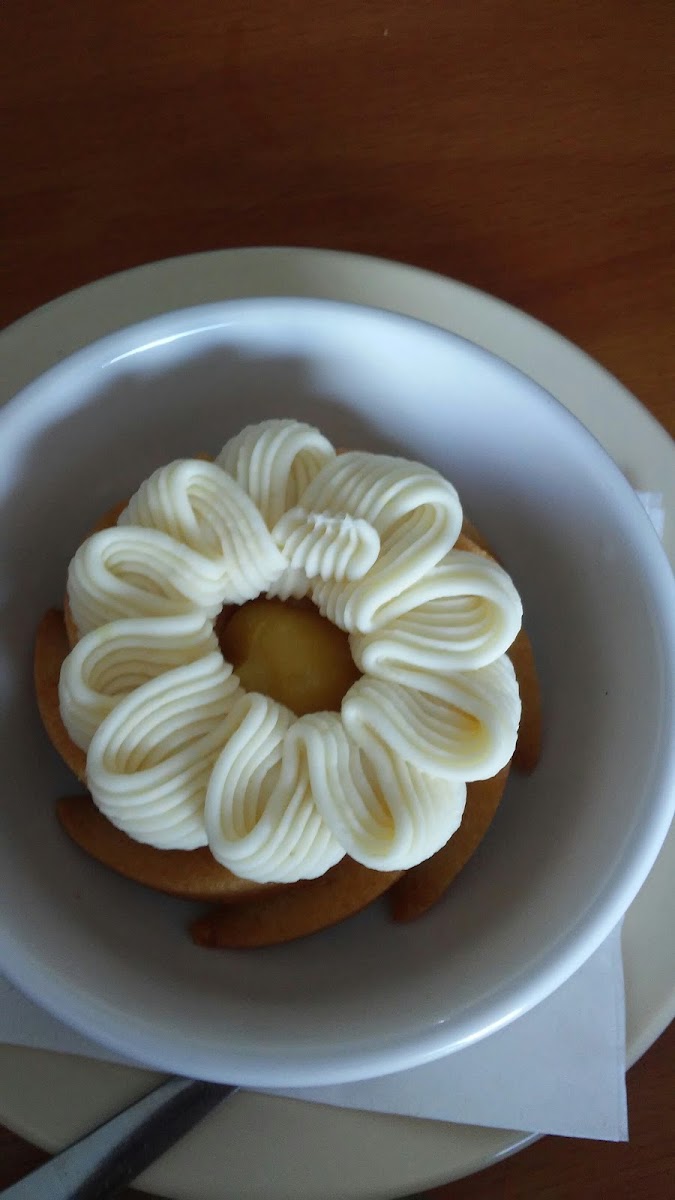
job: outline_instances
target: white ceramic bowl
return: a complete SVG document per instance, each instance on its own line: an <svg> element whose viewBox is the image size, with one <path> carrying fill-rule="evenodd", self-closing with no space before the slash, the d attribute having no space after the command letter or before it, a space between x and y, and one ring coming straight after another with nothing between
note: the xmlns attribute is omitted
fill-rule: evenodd
<svg viewBox="0 0 675 1200"><path fill-rule="evenodd" d="M255 300L188 309L130 328L90 346L40 378L0 411L2 591L3 792L0 853L2 963L12 980L62 1019L117 1051L162 1069L261 1086L320 1084L384 1073L438 1057L506 1024L550 993L586 959L621 917L650 869L670 823L675 801L673 722L675 663L675 587L655 533L620 471L576 420L525 376L468 342L411 320L367 309L306 300ZM318 424L337 445L390 450L430 463L455 482L470 514L494 544L521 590L543 682L546 736L542 764L528 780L514 775L488 837L441 904L419 922L397 928L380 905L326 933L283 947L243 954L195 949L184 932L194 909L124 881L79 852L58 829L53 801L75 784L48 744L35 709L31 678L32 634L44 609L62 598L68 559L95 519L163 461L204 451L213 453L242 425L271 415L294 416Z"/></svg>

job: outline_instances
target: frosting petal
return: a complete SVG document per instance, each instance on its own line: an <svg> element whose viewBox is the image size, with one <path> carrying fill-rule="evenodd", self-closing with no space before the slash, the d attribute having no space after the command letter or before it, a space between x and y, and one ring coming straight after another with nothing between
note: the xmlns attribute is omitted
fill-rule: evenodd
<svg viewBox="0 0 675 1200"><path fill-rule="evenodd" d="M241 603L260 594L282 573L287 564L270 535L261 514L244 490L219 466L199 460L178 460L157 470L142 485L119 518L118 524L159 530L167 534L178 544L213 563L218 572L220 603Z"/></svg>
<svg viewBox="0 0 675 1200"><path fill-rule="evenodd" d="M364 676L351 687L342 704L342 718L345 728L355 744L368 751L374 740L387 746L420 770L446 780L465 781L491 777L508 762L514 751L520 717L520 701L513 666L505 655L495 663L473 672L458 672L446 677L412 672L400 673L406 682L385 681Z"/></svg>
<svg viewBox="0 0 675 1200"><path fill-rule="evenodd" d="M85 751L101 722L124 697L159 675L218 651L218 644L210 622L197 613L157 619L135 618L111 622L94 630L81 639L64 661L59 682L59 703L67 731L74 742Z"/></svg>
<svg viewBox="0 0 675 1200"><path fill-rule="evenodd" d="M343 455L326 465L302 496L303 509L338 516L347 512L352 518L367 521L379 535L381 546L377 560L364 578L346 582L320 581L312 586L312 598L324 615L346 631L366 633L386 623L389 605L439 563L454 544L461 530L462 510L455 489L436 472L425 466L382 455L352 452Z"/></svg>
<svg viewBox="0 0 675 1200"><path fill-rule="evenodd" d="M209 778L221 746L221 726L238 693L238 681L218 651L149 681L127 696L105 717L91 741L87 757L87 782L95 803L113 824L137 840L162 848L190 849L206 844L203 810Z"/></svg>
<svg viewBox="0 0 675 1200"><path fill-rule="evenodd" d="M351 634L350 644L355 662L361 671L379 678L396 680L405 666L433 674L476 669L488 665L506 652L519 631L522 620L522 603L509 577L494 561L469 552L452 550L443 562L389 606L390 617L386 624L367 634Z"/></svg>
<svg viewBox="0 0 675 1200"><path fill-rule="evenodd" d="M209 847L217 860L239 875L262 882L271 880L286 882L319 876L343 857L345 851L333 837L318 811L312 795L306 758L301 754L298 740L286 737L295 719L291 712L267 697L253 693L242 696L233 708L223 730L224 748L213 768L208 788L204 817Z"/></svg>
<svg viewBox="0 0 675 1200"><path fill-rule="evenodd" d="M136 528L113 527L94 534L79 547L71 562L68 575L68 594L73 617L81 635L122 617L167 617L197 611L215 614L220 606L221 578L213 563L161 532Z"/></svg>
<svg viewBox="0 0 675 1200"><path fill-rule="evenodd" d="M217 464L232 477L247 494L263 517L270 530L286 511L296 505L324 464L335 458L335 451L331 443L316 429L306 424L288 419L266 421L246 427L237 435L226 443L216 460Z"/></svg>
<svg viewBox="0 0 675 1200"><path fill-rule="evenodd" d="M367 754L363 753L348 735L339 715L330 713L310 714L296 722L288 736L304 743L308 762L312 793L318 809L337 840L356 861L378 870L405 870L433 854L446 842L459 826L466 801L466 786L463 781L449 782L419 771L389 747L369 738Z"/></svg>

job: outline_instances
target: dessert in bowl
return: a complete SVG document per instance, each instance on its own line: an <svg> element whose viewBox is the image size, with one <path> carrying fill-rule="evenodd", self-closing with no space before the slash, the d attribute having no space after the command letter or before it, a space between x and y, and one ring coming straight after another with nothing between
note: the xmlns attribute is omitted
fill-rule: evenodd
<svg viewBox="0 0 675 1200"><path fill-rule="evenodd" d="M352 914L390 887L396 918L418 915L439 896L479 843L501 798L525 707L517 759L527 765L538 758L539 701L529 644L521 628L522 602L505 570L463 532L463 512L454 487L429 467L392 456L355 452L339 454L319 431L299 421L273 419L246 428L227 443L215 461L178 460L157 469L127 503L104 519L71 559L64 613L46 613L36 639L35 678L39 709L56 749L90 789L92 800L72 796L58 806L62 824L78 844L131 879L184 898L226 901L227 909L192 926L198 943L233 947L272 944L316 931ZM320 886L287 888L319 878Z"/></svg>
<svg viewBox="0 0 675 1200"><path fill-rule="evenodd" d="M477 347L418 323L367 310L306 301L258 301L188 310L127 330L76 355L21 394L2 414L8 489L5 535L13 588L8 598L8 759L13 785L3 811L4 960L9 975L59 1015L120 1052L171 1070L265 1085L327 1082L393 1070L451 1051L507 1022L546 995L588 956L626 909L658 851L672 813L672 579L653 531L620 472L579 424L530 381ZM120 877L75 848L54 822L54 798L72 790L72 774L58 766L33 707L29 663L33 632L47 606L61 604L68 563L103 513L127 498L162 464L219 448L245 424L290 417L320 429L333 445L392 454L430 467L453 485L521 596L542 682L545 737L540 765L529 777L513 773L486 838L440 902L416 923L391 922L382 903L311 938L249 952L204 950L185 937L187 903Z"/></svg>

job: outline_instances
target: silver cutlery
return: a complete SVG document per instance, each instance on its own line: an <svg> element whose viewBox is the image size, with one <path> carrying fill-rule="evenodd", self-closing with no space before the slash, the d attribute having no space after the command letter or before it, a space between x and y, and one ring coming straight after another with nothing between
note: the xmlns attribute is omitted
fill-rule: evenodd
<svg viewBox="0 0 675 1200"><path fill-rule="evenodd" d="M149 1165L185 1134L224 1099L239 1089L233 1085L203 1082L174 1077L168 1080L109 1120L55 1156L48 1162L0 1193L0 1200L109 1200L130 1183Z"/></svg>

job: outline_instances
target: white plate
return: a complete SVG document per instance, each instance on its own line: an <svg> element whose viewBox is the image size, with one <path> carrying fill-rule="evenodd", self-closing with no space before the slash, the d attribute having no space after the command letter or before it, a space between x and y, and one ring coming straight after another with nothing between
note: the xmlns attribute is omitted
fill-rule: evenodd
<svg viewBox="0 0 675 1200"><path fill-rule="evenodd" d="M598 437L638 487L665 493L667 515L675 512L675 454L668 436L619 384L577 349L523 314L459 284L395 264L325 252L282 250L229 251L164 262L106 280L50 304L1 334L2 401L69 352L121 326L176 307L236 296L287 294L321 296L370 304L417 316L457 332L510 361L558 397ZM340 1111L245 1095L214 1116L143 1179L144 1186L161 1195L202 1200L221 1195L225 1177L230 1194L242 1197L379 1197L398 1195L469 1173L532 1140L516 1134ZM2 1047L0 1051L0 1117L30 1138L53 1149L148 1086L148 1074L50 1055ZM675 945L657 935L671 904L675 835L672 830L653 872L630 911L625 926L629 1056L632 1062L652 1043L675 1011ZM672 562L675 557L674 530L666 525L666 546Z"/></svg>

